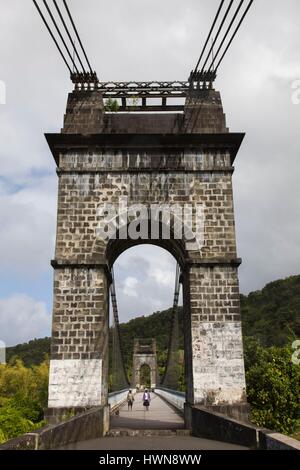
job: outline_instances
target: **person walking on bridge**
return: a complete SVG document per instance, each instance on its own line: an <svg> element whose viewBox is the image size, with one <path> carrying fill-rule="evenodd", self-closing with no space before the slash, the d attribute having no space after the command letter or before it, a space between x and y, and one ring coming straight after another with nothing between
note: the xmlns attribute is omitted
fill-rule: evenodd
<svg viewBox="0 0 300 470"><path fill-rule="evenodd" d="M128 410L131 410L132 411L133 404L134 400L134 396L131 389L128 393L127 396Z"/></svg>
<svg viewBox="0 0 300 470"><path fill-rule="evenodd" d="M146 388L145 391L144 390L142 401L143 399L143 406L145 407L146 411L149 411L149 407L151 398L150 399L150 394Z"/></svg>

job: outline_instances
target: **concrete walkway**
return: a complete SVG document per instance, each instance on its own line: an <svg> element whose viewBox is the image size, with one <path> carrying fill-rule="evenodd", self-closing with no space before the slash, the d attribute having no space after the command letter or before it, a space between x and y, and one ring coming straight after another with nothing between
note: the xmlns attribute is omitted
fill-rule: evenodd
<svg viewBox="0 0 300 470"><path fill-rule="evenodd" d="M236 445L194 437L186 436L151 436L149 437L107 437L71 444L59 449L62 450L101 450L105 451L114 450L192 450L197 450L201 451L206 450L249 450L248 448Z"/></svg>
<svg viewBox="0 0 300 470"><path fill-rule="evenodd" d="M146 411L142 401L143 393L136 393L132 411L128 409L127 403L120 408L119 416L115 415L111 416L110 427L113 428L142 429L162 429L169 430L184 429L184 421L182 416L181 416L161 398L157 395L151 392L151 398L149 411Z"/></svg>
<svg viewBox="0 0 300 470"><path fill-rule="evenodd" d="M184 420L178 413L163 400L159 396L152 393L150 406L148 413L144 408L142 402L142 394L136 394L132 412L128 410L127 404L121 407L120 412L118 416L111 416L111 433L116 437L107 437L75 443L61 448L63 450L172 450L248 450L246 447L205 439L183 435L176 435L176 430L180 430L184 429ZM139 435L133 436L127 435L118 435L118 432L126 434L126 430L142 430L147 430L151 435L151 429L154 435L145 436ZM163 435L167 431L174 435Z"/></svg>

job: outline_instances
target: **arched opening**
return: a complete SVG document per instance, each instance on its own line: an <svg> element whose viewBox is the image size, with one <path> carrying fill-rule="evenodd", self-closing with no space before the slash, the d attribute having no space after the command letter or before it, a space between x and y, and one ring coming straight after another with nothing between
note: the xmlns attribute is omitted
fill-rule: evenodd
<svg viewBox="0 0 300 470"><path fill-rule="evenodd" d="M134 211L135 217L133 221L128 208L122 213L111 219L107 227L109 233L108 226L113 227L113 237L109 239L106 247L105 256L109 266L111 268L120 255L130 248L142 245L146 245L148 250L150 246L156 246L169 252L183 269L186 261L187 256L186 243L188 242L195 241L195 235L191 230L186 220L182 218L182 214L178 215L175 209L174 214L169 206L163 207L157 209L157 214L153 214L147 210L143 211L138 204ZM134 224L134 233L130 231L132 222ZM102 234L107 232L103 229ZM126 218L123 224L123 217ZM132 221L128 222L128 218Z"/></svg>
<svg viewBox="0 0 300 470"><path fill-rule="evenodd" d="M149 365L147 364L142 364L141 368L140 369L140 389L142 390L151 388L151 369Z"/></svg>
<svg viewBox="0 0 300 470"><path fill-rule="evenodd" d="M131 248L135 248L142 245L142 249L146 245L148 250L152 246L160 248L163 251L167 251L180 265L183 269L185 263L186 253L184 246L183 240L166 239L152 240L153 239L141 240L142 239L134 240L128 239L124 240L114 239L108 242L106 250L106 258L108 262L109 267L112 267L115 262L123 253Z"/></svg>
<svg viewBox="0 0 300 470"><path fill-rule="evenodd" d="M186 389L185 376L184 345L187 339L184 335L188 328L184 328L183 297L181 288L174 308L175 286L179 286L179 265L177 259L168 250L153 244L137 244L137 246L128 246L113 260L112 269L116 300L111 302L110 311L111 327L110 356L110 384L115 392L122 389L120 377L122 373L122 360L125 366L125 374L128 378L128 387L135 395L132 409L127 403L119 409L118 416L111 416L111 428L116 428L177 429L184 427L184 421L163 398L162 390L181 392L184 403ZM114 313L114 303L117 304L119 331L118 337ZM145 389L149 395L150 408L146 408ZM116 240L115 246L111 245L112 253L116 253L115 248L120 249ZM119 337L121 353L115 346L117 341Z"/></svg>
<svg viewBox="0 0 300 470"><path fill-rule="evenodd" d="M174 293L177 261L170 251L152 244L139 244L135 247L130 246L122 251L117 240L112 242L109 249L114 275L118 314L121 351L120 357L115 357L117 353L115 346L117 333L114 316L114 309L111 303L110 310L111 337L110 342L110 366L109 377L110 391L120 390L121 361L123 360L130 387L141 386L161 385L165 375L167 363L170 356L170 347L172 346L172 357L175 364L173 369L178 376L176 389L185 393L184 336L182 294L181 288L178 301L178 309L176 306L177 337L171 346L170 341L174 320ZM135 344L137 338L141 341L146 339L155 341L155 365L151 362L151 351L144 351L150 355L146 360L143 356L143 351L139 351L141 361L145 361L134 366ZM122 248L126 247L126 243L122 243ZM139 371L137 377L137 367Z"/></svg>

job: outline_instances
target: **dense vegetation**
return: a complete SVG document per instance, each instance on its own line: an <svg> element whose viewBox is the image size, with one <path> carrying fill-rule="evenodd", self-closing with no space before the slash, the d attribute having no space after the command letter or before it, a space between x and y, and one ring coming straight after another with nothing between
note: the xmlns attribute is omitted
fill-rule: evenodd
<svg viewBox="0 0 300 470"><path fill-rule="evenodd" d="M9 365L0 365L0 443L24 433L29 432L44 425L43 419L44 409L47 405L48 374L49 370L47 359L38 366L26 367L20 359L12 359Z"/></svg>
<svg viewBox="0 0 300 470"><path fill-rule="evenodd" d="M13 347L8 347L6 351L6 359L8 363L15 357L21 359L25 366L28 367L41 364L45 359L45 355L50 355L50 338L45 338L32 340L27 343L17 345Z"/></svg>
<svg viewBox="0 0 300 470"><path fill-rule="evenodd" d="M241 295L241 308L244 334L247 336L252 336L258 339L261 345L266 347L277 346L283 346L289 343L294 338L300 338L300 276L293 276L283 280L279 280L268 284L260 291L253 292L246 296Z"/></svg>
<svg viewBox="0 0 300 470"><path fill-rule="evenodd" d="M267 285L261 290L241 297L248 399L252 406L252 419L256 424L287 433L293 432L299 419L300 410L299 403L300 365L294 365L291 360L292 352L291 345L295 338L300 338L300 276L295 276L273 282ZM39 424L43 415L42 410L46 405L47 383L47 362L44 357L50 350L50 338L32 340L28 343L9 348L7 352L8 366L0 366L0 440L7 439ZM150 315L136 318L120 325L125 359L126 368L130 371L133 351L133 338L156 338L157 344L159 372L162 374L166 360L172 310L161 311ZM183 334L182 309L179 308L179 349L183 351ZM27 369L16 357L22 359Z"/></svg>

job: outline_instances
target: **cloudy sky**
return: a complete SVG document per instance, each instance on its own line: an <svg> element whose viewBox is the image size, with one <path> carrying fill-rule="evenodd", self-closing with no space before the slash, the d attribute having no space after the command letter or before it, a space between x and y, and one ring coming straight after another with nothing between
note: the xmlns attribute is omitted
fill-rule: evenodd
<svg viewBox="0 0 300 470"><path fill-rule="evenodd" d="M0 336L8 345L50 334L52 291L52 270L49 264L54 252L57 180L54 162L47 147L43 133L60 131L68 91L72 88L66 69L48 36L30 0L0 0L0 86L6 84L6 104L0 104ZM265 283L300 272L299 234L300 230L299 139L300 105L292 104L293 82L300 79L300 37L299 28L300 0L256 0L248 17L221 68L216 84L221 93L229 127L233 131L245 131L247 135L235 163L234 184L238 250L243 262L240 272L241 291L245 293L263 287ZM70 6L93 65L101 80L185 80L195 64L219 0L111 0L107 2L100 0L69 0ZM174 280L174 262L170 255L152 247L138 247L123 254L116 263L117 289L121 321L169 306L172 300Z"/></svg>

